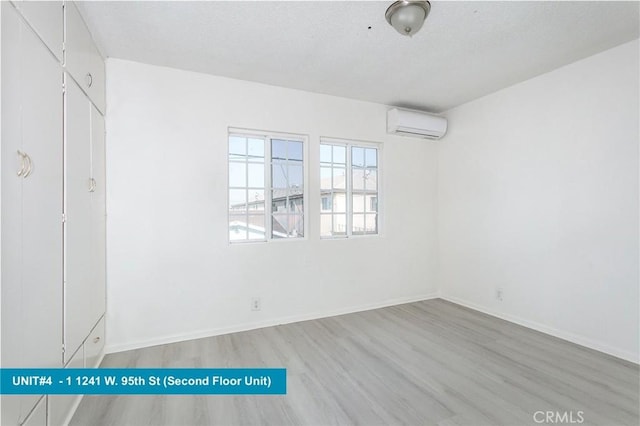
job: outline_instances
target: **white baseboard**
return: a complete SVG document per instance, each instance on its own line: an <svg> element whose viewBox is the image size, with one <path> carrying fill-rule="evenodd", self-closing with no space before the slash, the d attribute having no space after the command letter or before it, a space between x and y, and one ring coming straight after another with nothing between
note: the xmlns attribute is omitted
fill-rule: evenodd
<svg viewBox="0 0 640 426"><path fill-rule="evenodd" d="M638 364L639 360L638 355L628 351L613 347L604 343L592 340L585 337L568 332L556 329L537 322L528 320L515 316L498 312L465 300L450 296L440 295L441 299L490 315L543 333L607 354L633 363Z"/></svg>
<svg viewBox="0 0 640 426"><path fill-rule="evenodd" d="M437 292L408 297L391 299L379 302L326 311L317 312L309 314L284 317L256 322L247 323L226 327L205 330L201 330L196 332L165 336L139 341L105 346L105 353L107 354L153 346L164 344L174 343L182 341L208 337L239 332L280 325L353 313L397 305L438 298L440 294Z"/></svg>

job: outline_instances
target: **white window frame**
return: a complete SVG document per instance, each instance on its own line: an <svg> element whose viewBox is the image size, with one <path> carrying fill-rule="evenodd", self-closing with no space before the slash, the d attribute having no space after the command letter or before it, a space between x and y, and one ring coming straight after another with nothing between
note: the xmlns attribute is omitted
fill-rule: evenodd
<svg viewBox="0 0 640 426"><path fill-rule="evenodd" d="M363 141L330 137L320 137L320 142L318 146L318 156L320 152L321 145L329 145L342 146L346 147L346 222L347 230L346 235L340 235L322 236L320 231L320 240L342 240L356 238L378 238L382 236L383 222L383 212L384 204L382 190L382 176L383 172L382 159L383 144L378 142ZM374 234L353 234L353 218L352 197L353 193L352 182L352 168L351 147L373 148L377 149L377 232ZM320 206L319 217L323 216L321 215L322 198L320 184L316 195L320 201ZM320 173L321 164L320 157L318 160L318 173Z"/></svg>
<svg viewBox="0 0 640 426"><path fill-rule="evenodd" d="M309 226L309 207L308 203L309 167L309 140L308 135L273 131L267 131L244 129L229 127L227 132L226 147L227 156L226 159L226 183L227 233L228 243L231 245L236 245L271 242L284 242L303 241L308 240ZM231 240L229 237L230 201L229 158L229 138L232 136L251 138L260 138L264 139L264 174L265 208L264 212L265 224L265 239L246 240ZM271 170L272 165L271 150L271 140L278 139L303 142L303 229L304 234L302 237L288 238L272 238L272 193Z"/></svg>

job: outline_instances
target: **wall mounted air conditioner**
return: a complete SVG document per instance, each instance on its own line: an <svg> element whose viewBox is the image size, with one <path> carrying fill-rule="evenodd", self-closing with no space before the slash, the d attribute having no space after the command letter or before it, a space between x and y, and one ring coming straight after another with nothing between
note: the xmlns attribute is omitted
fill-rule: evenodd
<svg viewBox="0 0 640 426"><path fill-rule="evenodd" d="M387 111L387 132L393 134L431 139L439 139L446 133L447 127L447 122L446 118L441 117L422 112L393 108Z"/></svg>

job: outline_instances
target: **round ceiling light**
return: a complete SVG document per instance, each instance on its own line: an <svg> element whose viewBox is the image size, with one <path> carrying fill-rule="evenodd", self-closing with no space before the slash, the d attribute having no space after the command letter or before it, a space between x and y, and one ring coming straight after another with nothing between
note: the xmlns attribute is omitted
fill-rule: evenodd
<svg viewBox="0 0 640 426"><path fill-rule="evenodd" d="M385 14L387 22L402 35L411 36L419 31L430 11L431 6L429 1L421 0L399 0L390 5Z"/></svg>

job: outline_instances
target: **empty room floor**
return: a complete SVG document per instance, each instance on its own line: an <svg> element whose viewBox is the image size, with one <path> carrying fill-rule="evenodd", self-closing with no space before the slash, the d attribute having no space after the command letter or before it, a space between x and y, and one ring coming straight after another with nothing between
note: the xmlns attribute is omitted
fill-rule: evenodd
<svg viewBox="0 0 640 426"><path fill-rule="evenodd" d="M550 411L587 424L606 425L637 425L639 421L639 369L637 365L438 299L363 312L135 350L107 355L101 366L113 368L152 368L285 367L288 375L286 396L116 395L85 396L72 420L71 425L230 425L263 424L279 425L380 424L440 425L513 425L534 424Z"/></svg>

